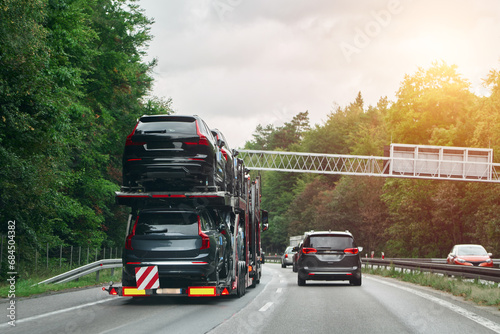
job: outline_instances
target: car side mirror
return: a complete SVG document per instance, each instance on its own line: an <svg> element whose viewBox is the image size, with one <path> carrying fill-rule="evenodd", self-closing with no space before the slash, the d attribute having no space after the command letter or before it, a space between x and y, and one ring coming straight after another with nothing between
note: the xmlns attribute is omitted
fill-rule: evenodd
<svg viewBox="0 0 500 334"><path fill-rule="evenodd" d="M294 252L298 252L299 248L298 246L295 247L291 250Z"/></svg>
<svg viewBox="0 0 500 334"><path fill-rule="evenodd" d="M363 251L363 247L359 246L361 247L357 247L359 252L362 252Z"/></svg>
<svg viewBox="0 0 500 334"><path fill-rule="evenodd" d="M492 253L488 253L486 254L490 257L492 257Z"/></svg>
<svg viewBox="0 0 500 334"><path fill-rule="evenodd" d="M221 148L225 146L225 141L221 139L219 139L218 142L218 146Z"/></svg>
<svg viewBox="0 0 500 334"><path fill-rule="evenodd" d="M234 148L232 152L234 157L238 156L239 152L239 151L235 149Z"/></svg>

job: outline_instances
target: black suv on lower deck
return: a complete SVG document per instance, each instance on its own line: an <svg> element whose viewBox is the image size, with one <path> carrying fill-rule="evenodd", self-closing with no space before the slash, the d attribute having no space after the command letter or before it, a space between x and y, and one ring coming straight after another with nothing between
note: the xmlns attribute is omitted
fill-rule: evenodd
<svg viewBox="0 0 500 334"><path fill-rule="evenodd" d="M221 217L214 210L202 209L181 209L147 208L132 214L130 218L129 231L126 241L123 257L124 268L122 286L135 286L135 268L147 265L152 266L158 266L160 286L175 286L177 280L184 285L187 280L198 281L215 281L228 275L230 251L228 236L228 220Z"/></svg>
<svg viewBox="0 0 500 334"><path fill-rule="evenodd" d="M349 280L352 285L360 286L362 282L361 265L359 250L355 243L353 236L348 231L344 232L339 232L328 231L324 232L312 232L307 234L301 246L297 249L298 253L298 258L296 263L298 275L298 285L301 286L305 285L306 280Z"/></svg>

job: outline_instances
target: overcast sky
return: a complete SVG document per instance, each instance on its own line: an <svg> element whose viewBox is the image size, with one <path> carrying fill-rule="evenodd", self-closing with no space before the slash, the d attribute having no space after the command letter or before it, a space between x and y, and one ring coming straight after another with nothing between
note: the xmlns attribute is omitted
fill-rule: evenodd
<svg viewBox="0 0 500 334"><path fill-rule="evenodd" d="M321 124L336 105L344 107L353 101L360 90L366 105L375 105L380 98L386 96L393 101L405 74L413 75L419 67L427 68L436 60L457 65L459 73L472 84L474 93L485 95L488 91L481 86L489 71L500 67L500 0L386 0L346 1L324 0L312 1L298 0L140 0L139 5L145 9L145 15L156 20L151 30L154 37L148 49L148 57L159 59L154 72L155 84L152 95L173 99L173 107L177 114L198 114L212 127L221 129L232 148L241 147L251 136L258 124L272 124L279 126L300 112L309 111L311 124Z"/></svg>

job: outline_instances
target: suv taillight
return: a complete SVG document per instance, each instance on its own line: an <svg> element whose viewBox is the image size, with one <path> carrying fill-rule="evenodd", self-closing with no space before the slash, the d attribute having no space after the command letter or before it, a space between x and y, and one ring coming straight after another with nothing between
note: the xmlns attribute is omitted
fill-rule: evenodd
<svg viewBox="0 0 500 334"><path fill-rule="evenodd" d="M221 151L222 155L227 162L228 159L228 155L227 151L223 148L221 148Z"/></svg>
<svg viewBox="0 0 500 334"><path fill-rule="evenodd" d="M203 145L208 146L209 144L208 140L200 131L199 124L198 126L198 121L196 121L196 125L197 133L200 139L199 140L198 145Z"/></svg>
<svg viewBox="0 0 500 334"><path fill-rule="evenodd" d="M141 146L145 144L145 142L134 142L132 141L132 137L135 133L137 127L139 123L140 122L138 122L131 133L126 137L126 141L125 146Z"/></svg>
<svg viewBox="0 0 500 334"><path fill-rule="evenodd" d="M344 249L344 253L357 254L358 254L359 251L358 248L346 248L348 249Z"/></svg>
<svg viewBox="0 0 500 334"><path fill-rule="evenodd" d="M303 248L302 251L303 254L317 253L317 250L314 248Z"/></svg>
<svg viewBox="0 0 500 334"><path fill-rule="evenodd" d="M136 220L133 227L131 234L129 234L126 238L125 248L128 250L133 250L131 243L132 242L132 238L135 234L135 232L138 220L139 220L139 216L137 216Z"/></svg>
<svg viewBox="0 0 500 334"><path fill-rule="evenodd" d="M200 247L201 251L203 249L209 249L210 247L210 240L208 236L204 233L202 232L201 227L201 221L199 216L198 216L199 234L202 240L202 246Z"/></svg>
<svg viewBox="0 0 500 334"><path fill-rule="evenodd" d="M209 144L208 140L201 132L199 128L198 121L196 121L196 128L197 134L199 137L199 138L198 142L184 142L184 144L189 145L203 145L208 146Z"/></svg>

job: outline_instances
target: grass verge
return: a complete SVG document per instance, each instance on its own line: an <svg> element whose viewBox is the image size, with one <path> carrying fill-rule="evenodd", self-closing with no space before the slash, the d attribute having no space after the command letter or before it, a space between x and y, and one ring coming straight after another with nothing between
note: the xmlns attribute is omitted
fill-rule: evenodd
<svg viewBox="0 0 500 334"><path fill-rule="evenodd" d="M480 305L491 306L496 306L500 311L500 288L498 283L484 283L477 281L464 280L459 277L455 278L451 278L437 274L421 272L412 272L397 270L393 265L389 268L367 268L363 267L363 273L371 274L394 278L407 282L429 287L450 293L456 296L460 296L467 300L473 301Z"/></svg>
<svg viewBox="0 0 500 334"><path fill-rule="evenodd" d="M114 269L114 275L111 275L112 269L105 269L100 272L99 282L96 282L96 275L95 273L82 277L77 280L65 283L57 284L45 284L37 285L37 283L47 278L47 277L40 278L34 277L27 279L18 279L15 283L15 291L13 291L16 297L27 297L45 293L85 287L96 286L100 285L104 282L108 282L110 281L117 282L121 281L121 269ZM8 298L10 292L11 294L11 286L2 282L0 289L0 298Z"/></svg>

